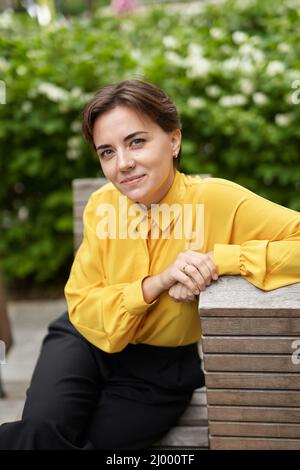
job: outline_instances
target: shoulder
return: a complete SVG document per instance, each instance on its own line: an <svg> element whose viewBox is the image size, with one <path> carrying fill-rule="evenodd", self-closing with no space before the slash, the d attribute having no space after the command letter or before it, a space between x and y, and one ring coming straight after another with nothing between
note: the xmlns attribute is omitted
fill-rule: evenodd
<svg viewBox="0 0 300 470"><path fill-rule="evenodd" d="M97 213L97 210L101 204L102 205L108 204L111 206L115 206L117 200L120 193L111 182L105 184L95 191L90 195L84 210L84 217L90 219L94 219Z"/></svg>
<svg viewBox="0 0 300 470"><path fill-rule="evenodd" d="M89 196L88 204L106 203L113 203L115 199L120 193L112 183L108 182L92 193L90 197Z"/></svg>
<svg viewBox="0 0 300 470"><path fill-rule="evenodd" d="M257 195L250 190L244 187L239 184L227 179L211 177L207 177L204 175L185 175L187 184L192 192L198 193L209 196L211 195L223 197L233 195L237 197L246 198L252 197Z"/></svg>

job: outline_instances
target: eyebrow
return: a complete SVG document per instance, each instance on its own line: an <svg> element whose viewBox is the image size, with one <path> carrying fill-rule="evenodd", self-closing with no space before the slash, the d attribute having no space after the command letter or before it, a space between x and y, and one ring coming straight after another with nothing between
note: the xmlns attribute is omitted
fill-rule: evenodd
<svg viewBox="0 0 300 470"><path fill-rule="evenodd" d="M130 134L126 136L123 140L125 142L129 140L139 134L148 134L148 132L144 131L137 131L135 132ZM97 145L96 150L102 149L105 149L111 147L111 145L109 144L103 144L98 146Z"/></svg>

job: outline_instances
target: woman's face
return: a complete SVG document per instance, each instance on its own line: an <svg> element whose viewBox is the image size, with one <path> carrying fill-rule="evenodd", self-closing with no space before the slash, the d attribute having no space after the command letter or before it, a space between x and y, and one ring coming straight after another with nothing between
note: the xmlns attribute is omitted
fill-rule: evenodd
<svg viewBox="0 0 300 470"><path fill-rule="evenodd" d="M131 200L149 207L153 203L157 203L166 195L172 184L174 177L174 155L178 154L180 148L181 136L180 129L168 133L163 130L146 116L141 116L134 110L126 106L120 105L98 117L95 122L93 132L93 137L104 175L112 182L117 189ZM125 181L134 177L141 177L131 181Z"/></svg>

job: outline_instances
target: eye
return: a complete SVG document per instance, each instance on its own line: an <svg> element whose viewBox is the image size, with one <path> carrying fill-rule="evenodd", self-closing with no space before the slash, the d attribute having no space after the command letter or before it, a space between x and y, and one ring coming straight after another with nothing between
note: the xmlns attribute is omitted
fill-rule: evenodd
<svg viewBox="0 0 300 470"><path fill-rule="evenodd" d="M142 143L145 142L145 139L139 138L134 139L132 142L131 140L131 144L132 144L136 143L137 145Z"/></svg>
<svg viewBox="0 0 300 470"><path fill-rule="evenodd" d="M112 150L108 149L105 150L100 153L100 157L103 158L107 156L109 156L112 154L107 154L107 152L112 152Z"/></svg>

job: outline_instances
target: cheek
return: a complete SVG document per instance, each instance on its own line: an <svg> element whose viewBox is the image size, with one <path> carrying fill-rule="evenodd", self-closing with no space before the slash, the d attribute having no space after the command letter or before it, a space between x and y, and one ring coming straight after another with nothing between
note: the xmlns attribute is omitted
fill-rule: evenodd
<svg viewBox="0 0 300 470"><path fill-rule="evenodd" d="M104 175L107 179L111 181L113 178L113 174L112 167L106 162L104 163L100 164L102 171Z"/></svg>

